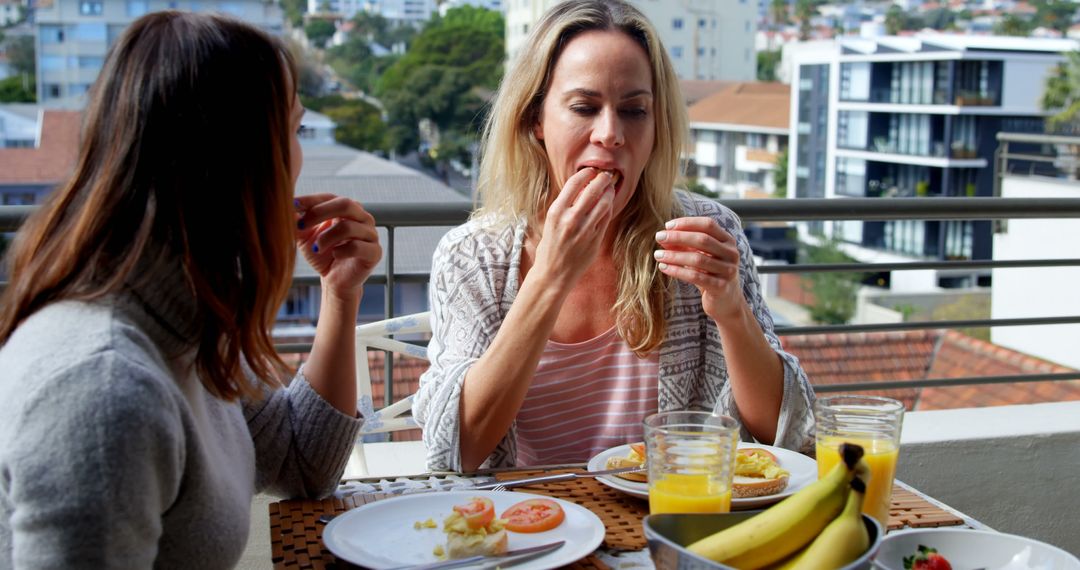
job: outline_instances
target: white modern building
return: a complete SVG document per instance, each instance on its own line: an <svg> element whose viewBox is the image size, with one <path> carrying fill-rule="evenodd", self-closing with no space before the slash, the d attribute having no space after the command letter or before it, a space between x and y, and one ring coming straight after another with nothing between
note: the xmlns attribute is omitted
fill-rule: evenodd
<svg viewBox="0 0 1080 570"><path fill-rule="evenodd" d="M745 198L763 194L772 194L776 191L775 175L779 157L788 144L790 96L790 87L780 83L747 82L735 84L695 103L689 109L691 136L693 148L691 176L711 191L720 194L722 198Z"/></svg>
<svg viewBox="0 0 1080 570"><path fill-rule="evenodd" d="M283 31L283 11L278 3L259 0L47 0L37 4L34 17L36 36L37 98L40 103L49 106L66 104L80 107L80 101L98 75L109 47L132 21L148 12L169 9L222 13L241 19L278 35Z"/></svg>
<svg viewBox="0 0 1080 570"><path fill-rule="evenodd" d="M754 49L758 4L749 0L629 0L646 15L657 29L681 79L750 81L756 79L756 55ZM506 0L506 46L508 59L512 60L535 25L549 8L557 4L561 0Z"/></svg>
<svg viewBox="0 0 1080 570"><path fill-rule="evenodd" d="M991 196L994 192L992 164L997 132L1042 132L1046 114L1039 105L1045 81L1065 51L1076 49L1076 41L1002 37L938 35L906 37L844 38L834 41L831 49L799 51L789 46L792 59L790 161L787 193L790 198L876 197L882 198ZM897 220L799 224L801 236L835 236L846 242L848 253L863 262L963 259L989 259L992 253L991 224L983 221L931 221ZM916 292L986 284L990 276L989 270L951 271L926 270L893 272L889 286L893 292Z"/></svg>
<svg viewBox="0 0 1080 570"><path fill-rule="evenodd" d="M393 25L410 25L419 27L429 20L438 9L436 0L307 0L307 10L309 14L333 13L341 15L346 18L351 18L360 12L364 12L381 15Z"/></svg>
<svg viewBox="0 0 1080 570"><path fill-rule="evenodd" d="M1080 297L1076 293L1080 277L1080 266L1058 267L994 268L991 304L991 318L998 319L1050 316L1080 315ZM1042 148L1054 148L1057 161L1052 167L1020 164L1008 159L998 164L1001 196L1007 198L1080 198L1080 137L1064 137L1057 139L1039 135L1020 136L1014 138L1033 141L1025 149L1023 143L1010 142L1009 154L1031 154ZM1075 219L1013 219L997 226L993 238L994 260L1053 259L1076 259L1080 239L1080 228ZM1075 339L1080 338L1080 324L1063 324L1052 326L1012 326L991 328L991 336L993 343L1080 370L1080 353Z"/></svg>

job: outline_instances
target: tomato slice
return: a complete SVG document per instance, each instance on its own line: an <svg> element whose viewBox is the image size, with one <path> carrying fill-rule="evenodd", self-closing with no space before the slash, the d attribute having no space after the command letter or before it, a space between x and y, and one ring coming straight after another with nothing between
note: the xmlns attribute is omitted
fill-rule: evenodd
<svg viewBox="0 0 1080 570"><path fill-rule="evenodd" d="M541 498L522 501L512 506L503 513L500 518L507 520L506 527L510 531L522 533L533 533L547 531L560 525L565 518L565 514L561 507L554 500Z"/></svg>
<svg viewBox="0 0 1080 570"><path fill-rule="evenodd" d="M494 518L494 506L491 500L487 498L477 497L473 497L467 505L457 505L452 508L464 518L467 525L470 529L477 529L486 527Z"/></svg>
<svg viewBox="0 0 1080 570"><path fill-rule="evenodd" d="M645 458L646 456L646 448L645 443L631 443L630 446L633 452L640 456L640 457Z"/></svg>

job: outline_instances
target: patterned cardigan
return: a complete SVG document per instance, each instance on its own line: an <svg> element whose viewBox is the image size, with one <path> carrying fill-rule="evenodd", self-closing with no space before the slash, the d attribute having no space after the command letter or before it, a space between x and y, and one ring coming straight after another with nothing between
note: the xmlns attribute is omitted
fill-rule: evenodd
<svg viewBox="0 0 1080 570"><path fill-rule="evenodd" d="M421 376L419 389L413 403L413 416L422 427L429 469L461 471L460 448L460 400L465 374L490 346L519 290L521 261L526 224L493 224L490 220L474 219L446 233L434 253L430 287L432 338L429 346L430 368ZM709 409L740 419L730 385L718 328L702 309L700 294L693 285L677 281L673 303L667 314L667 334L659 348L658 410ZM678 197L684 216L709 216L737 239L743 293L766 337L783 362L784 389L774 445L813 455L814 442L813 391L796 357L784 351L773 329L773 320L763 300L750 246L736 214L718 203L679 190ZM516 437L514 424L483 465L487 467L514 466L516 459ZM745 427L740 434L742 441L754 441Z"/></svg>

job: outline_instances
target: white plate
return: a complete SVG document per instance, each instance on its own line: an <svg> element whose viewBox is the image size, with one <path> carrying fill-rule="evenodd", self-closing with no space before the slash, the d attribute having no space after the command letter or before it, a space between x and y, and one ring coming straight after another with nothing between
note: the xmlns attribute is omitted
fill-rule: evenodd
<svg viewBox="0 0 1080 570"><path fill-rule="evenodd" d="M789 482L784 491L776 494L750 498L732 498L732 510L744 510L767 506L793 494L817 479L817 465L815 460L799 453L786 449L760 444L739 442L739 448L749 447L766 449L775 455L779 466L789 471ZM648 483L636 482L613 476L600 476L596 478L602 483L636 497L648 499ZM589 471L605 470L608 458L614 456L629 456L630 444L609 448L591 458L587 466Z"/></svg>
<svg viewBox="0 0 1080 570"><path fill-rule="evenodd" d="M990 570L1080 570L1080 559L1057 547L1025 537L989 531L962 529L937 529L913 529L890 533L884 539L874 561L878 566L887 570L903 570L903 558L916 553L919 544L934 548L949 561L954 568L984 568Z"/></svg>
<svg viewBox="0 0 1080 570"><path fill-rule="evenodd" d="M538 533L508 533L508 549L518 549L564 540L562 547L543 556L514 566L515 570L545 570L570 564L590 554L600 545L605 533L604 525L594 513L578 505L560 499L525 493L485 491L447 491L415 494L380 500L346 512L333 519L323 531L323 542L336 557L361 566L378 570L400 566L423 564L438 561L433 552L436 545L445 544L446 535L442 530L442 520L451 513L454 505L463 504L473 497L481 496L492 500L497 515L518 502L530 499L549 498L560 504L566 516L562 524L551 530ZM438 528L414 529L414 523L430 518L439 524Z"/></svg>

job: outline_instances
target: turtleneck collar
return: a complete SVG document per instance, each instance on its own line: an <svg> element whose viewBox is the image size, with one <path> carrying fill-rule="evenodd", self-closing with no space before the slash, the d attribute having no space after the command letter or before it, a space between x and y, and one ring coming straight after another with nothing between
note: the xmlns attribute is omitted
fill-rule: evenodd
<svg viewBox="0 0 1080 570"><path fill-rule="evenodd" d="M198 344L201 327L194 293L188 281L186 272L180 257L162 248L148 248L126 281L123 290L117 293L116 306L148 335L159 347L167 358L175 358L189 351Z"/></svg>

